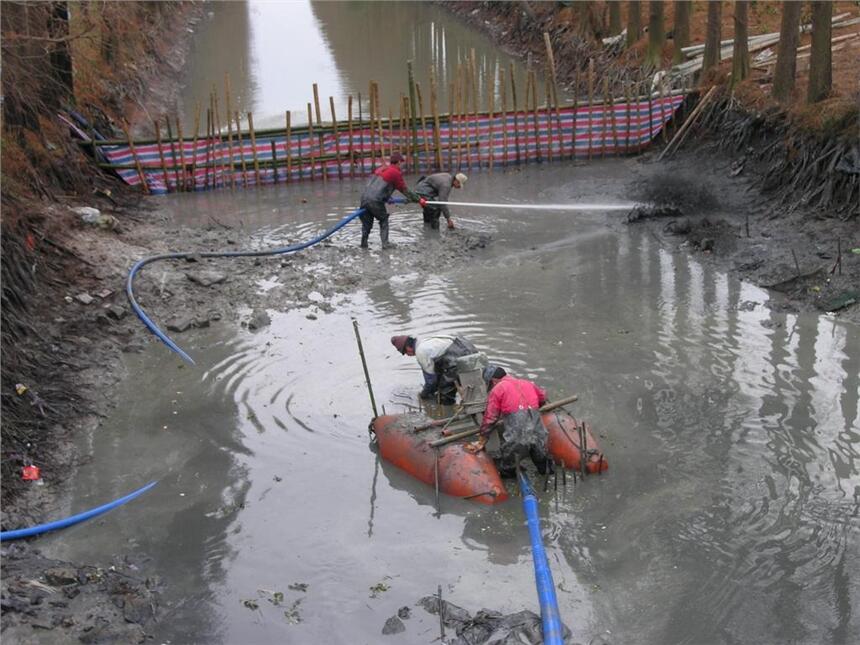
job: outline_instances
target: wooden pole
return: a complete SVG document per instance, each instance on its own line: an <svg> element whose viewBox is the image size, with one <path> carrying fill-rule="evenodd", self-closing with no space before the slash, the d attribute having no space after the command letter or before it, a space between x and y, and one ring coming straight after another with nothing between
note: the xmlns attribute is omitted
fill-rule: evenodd
<svg viewBox="0 0 860 645"><path fill-rule="evenodd" d="M533 117L533 123L536 142L536 157L538 162L542 162L542 153L540 145L540 133L538 109L537 86L535 70L530 70L530 78L532 99Z"/></svg>
<svg viewBox="0 0 860 645"><path fill-rule="evenodd" d="M234 117L236 125L237 137L240 148L240 158L242 177L243 187L247 187L248 183L247 172L244 150L244 139L241 133L241 125L239 113L237 109L234 113Z"/></svg>
<svg viewBox="0 0 860 645"><path fill-rule="evenodd" d="M338 127L333 97L330 96L330 107L332 119L333 134L335 142L335 152L337 160L338 179L343 179L341 156ZM349 119L350 125L350 132L351 130L351 114ZM349 103L351 112L351 96ZM350 148L351 146L351 135L350 137Z"/></svg>
<svg viewBox="0 0 860 645"><path fill-rule="evenodd" d="M502 162L505 169L508 165L508 146L507 93L505 71L504 67L499 67L498 72L498 80L500 95L502 114L502 129L503 151L503 157Z"/></svg>
<svg viewBox="0 0 860 645"><path fill-rule="evenodd" d="M651 143L653 135L653 111L652 92L649 84L646 79L645 84L645 90L647 91L648 101L648 117L649 121L648 142L649 148Z"/></svg>
<svg viewBox="0 0 860 645"><path fill-rule="evenodd" d="M432 165L430 153L429 140L427 129L422 94L420 84L416 82L415 86L418 104L421 132L421 136L423 144L424 157L425 161L425 167L428 172L432 169Z"/></svg>
<svg viewBox="0 0 860 645"><path fill-rule="evenodd" d="M221 182L223 186L226 182L224 175L224 166L223 153L224 149L220 121L220 113L218 96L216 87L213 83L214 122L214 126L217 137L216 149L217 151L217 165L221 170Z"/></svg>
<svg viewBox="0 0 860 645"><path fill-rule="evenodd" d="M468 97L470 90L470 85L467 78L469 74L468 68L464 65L460 79L461 87L459 98L458 141L458 167L463 163L460 160L460 154L461 146L465 145L465 155L467 168L471 168L471 148L469 145L469 126L467 118L468 110ZM465 127L465 141L463 138L464 132Z"/></svg>
<svg viewBox="0 0 860 645"><path fill-rule="evenodd" d="M206 140L206 156L204 172L205 172L205 180L204 184L206 189L210 189L210 171L211 153L212 121L212 111L210 107L207 111Z"/></svg>
<svg viewBox="0 0 860 645"><path fill-rule="evenodd" d="M376 86L375 98L376 102L376 111L380 149L380 165L384 164L385 154L385 140L383 134L383 116L381 107L379 87L378 82Z"/></svg>
<svg viewBox="0 0 860 645"><path fill-rule="evenodd" d="M315 168L313 144L313 116L311 103L307 102L308 129L308 137L309 151L308 153L310 165L310 177L313 182L315 179Z"/></svg>
<svg viewBox="0 0 860 645"><path fill-rule="evenodd" d="M312 86L313 95L313 99L315 111L316 121L316 125L321 128L322 126L321 113L319 97L318 84L314 82Z"/></svg>
<svg viewBox="0 0 860 645"><path fill-rule="evenodd" d="M182 192L182 183L180 177L180 170L177 158L175 143L169 117L166 113L164 116L166 124L168 136L170 143L172 166L174 170L174 175L176 186L176 192Z"/></svg>
<svg viewBox="0 0 860 645"><path fill-rule="evenodd" d="M409 112L410 126L412 138L411 153L410 159L414 171L416 165L413 160L416 151L418 146L417 137L416 104L416 84L414 78L412 60L407 61L409 86Z"/></svg>
<svg viewBox="0 0 860 645"><path fill-rule="evenodd" d="M258 155L257 151L255 129L253 123L253 117L252 112L248 112L247 116L249 125L249 130L252 147L252 154L255 176L255 185L259 186L261 182L259 167Z"/></svg>
<svg viewBox="0 0 860 645"><path fill-rule="evenodd" d="M447 145L448 157L448 167L453 169L453 158L455 142L455 136L456 132L455 127L455 103L456 87L455 82L450 81L448 85L448 99L449 103L448 122L448 141Z"/></svg>
<svg viewBox="0 0 860 645"><path fill-rule="evenodd" d="M489 76L488 79L488 86L486 90L486 98L489 128L488 126L488 168L492 172L494 164L494 123L495 95L495 87L489 87ZM493 86L495 82L495 75L493 75Z"/></svg>
<svg viewBox="0 0 860 645"><path fill-rule="evenodd" d="M184 146L184 141L182 128L178 113L174 116L177 127L177 133L179 144L180 158L180 162L182 166L182 190L187 191L188 183L187 171L185 159Z"/></svg>
<svg viewBox="0 0 860 645"><path fill-rule="evenodd" d="M199 128L201 119L201 105L199 101L196 104L195 116L194 133L192 148L193 148L192 154L191 177L192 191L195 191L197 186L196 176L197 156L197 148L199 132Z"/></svg>
<svg viewBox="0 0 860 645"><path fill-rule="evenodd" d="M519 122L519 118L517 102L517 95L515 69L514 63L510 62L509 72L510 74L511 88L512 108L514 115L514 132L515 146L516 164L519 165L521 161L520 152Z"/></svg>
<svg viewBox="0 0 860 645"><path fill-rule="evenodd" d="M554 104L559 141L559 157L564 157L564 151L563 128L561 119L558 95L558 87L557 74L552 45L548 32L544 32L544 37L549 73L548 83L551 80L552 98Z"/></svg>
<svg viewBox="0 0 860 645"><path fill-rule="evenodd" d="M130 135L129 129L126 123L123 129L125 134L136 168L141 184L142 190L146 195L150 192L146 177L139 158L136 152L133 141Z"/></svg>
<svg viewBox="0 0 860 645"><path fill-rule="evenodd" d="M665 110L666 106L666 90L665 81L661 78L660 87L660 100L661 108L660 106L661 127L663 143L667 143L668 137L667 131L668 129L668 121Z"/></svg>
<svg viewBox="0 0 860 645"><path fill-rule="evenodd" d="M577 69L574 74L574 86L572 125L572 135L570 159L575 159L576 155L577 136L578 124L578 112L579 74L579 70Z"/></svg>
<svg viewBox="0 0 860 645"><path fill-rule="evenodd" d="M592 115L594 95L594 66L593 59L589 59L588 66L588 95L589 99L588 104L588 160L591 160L592 156L593 140L593 126Z"/></svg>
<svg viewBox="0 0 860 645"><path fill-rule="evenodd" d="M370 131L370 164L372 169L374 164L375 152L375 140L376 138L374 125L375 105L375 86L374 81L370 81L369 88L369 109ZM362 156L362 173L365 173L364 164L364 160ZM364 135L362 130L362 144Z"/></svg>
<svg viewBox="0 0 860 645"><path fill-rule="evenodd" d="M394 152L393 115L393 109L389 104L388 113L388 121L387 126L389 137L389 144L388 153L387 157L391 157Z"/></svg>
<svg viewBox="0 0 860 645"><path fill-rule="evenodd" d="M551 84L549 80L548 81L549 75L547 72L547 79L544 84L545 92L545 113L546 121L547 143L547 157L550 162L553 160L553 133L551 107Z"/></svg>
<svg viewBox="0 0 860 645"><path fill-rule="evenodd" d="M374 419L379 416L377 410L372 388L371 381L359 330L358 322L354 317L352 321L364 373L372 408Z"/></svg>
<svg viewBox="0 0 860 645"><path fill-rule="evenodd" d="M619 151L615 108L613 94L607 89L608 107L610 112L612 133L613 142L612 151L615 156L617 156ZM607 87L608 89L608 82Z"/></svg>
<svg viewBox="0 0 860 645"><path fill-rule="evenodd" d="M365 160L364 141L365 131L363 119L363 111L361 94L358 92L359 121L359 129L360 133L359 138L359 145L361 149L360 156L361 171L363 175L365 171Z"/></svg>
<svg viewBox="0 0 860 645"><path fill-rule="evenodd" d="M273 138L270 142L272 159L273 181L274 185L278 184L279 178L278 179L277 160L275 140L274 142Z"/></svg>
<svg viewBox="0 0 860 645"><path fill-rule="evenodd" d="M164 156L160 126L157 120L154 120L157 140L157 146L159 154L160 162L163 174L163 178L165 186L165 190L169 193L169 177L167 167Z"/></svg>
<svg viewBox="0 0 860 645"><path fill-rule="evenodd" d="M475 134L475 145L479 146L480 136L479 138L478 105L479 101L478 92L476 54L475 49L471 47L471 53L469 62L471 71L472 97L472 117ZM480 146L476 150L477 164L479 169L481 166Z"/></svg>
<svg viewBox="0 0 860 645"><path fill-rule="evenodd" d="M625 83L625 96L627 103L625 112L626 118L626 131L625 154L629 154L630 150L630 138L631 128L633 127L631 109L632 111L632 94L629 82Z"/></svg>
<svg viewBox="0 0 860 645"><path fill-rule="evenodd" d="M291 140L292 131L291 130L291 111L287 110L285 113L286 126L285 133L285 145L284 143L286 157L287 171L287 177L286 179L287 183L291 182L292 176Z"/></svg>
<svg viewBox="0 0 860 645"><path fill-rule="evenodd" d="M348 98L348 146L348 151L350 162L350 173L349 171L350 178L354 178L355 174L354 142L353 139L353 96L350 94Z"/></svg>
<svg viewBox="0 0 860 645"><path fill-rule="evenodd" d="M609 81L608 76L604 76L603 81L603 95L601 101L601 158L604 158L606 153L606 136L607 130L606 126L607 120L607 108L609 89Z"/></svg>
<svg viewBox="0 0 860 645"><path fill-rule="evenodd" d="M437 103L437 82L435 72L431 67L430 73L431 91L431 110L434 123L434 142L436 166L437 170L441 170L442 164L441 145L440 122ZM450 146L450 132L452 115L449 113L449 148Z"/></svg>
<svg viewBox="0 0 860 645"><path fill-rule="evenodd" d="M232 109L229 74L225 73L224 77L225 93L225 106L228 135L229 168L231 189L235 188L236 181L235 176L234 154L232 128L232 118L231 120Z"/></svg>

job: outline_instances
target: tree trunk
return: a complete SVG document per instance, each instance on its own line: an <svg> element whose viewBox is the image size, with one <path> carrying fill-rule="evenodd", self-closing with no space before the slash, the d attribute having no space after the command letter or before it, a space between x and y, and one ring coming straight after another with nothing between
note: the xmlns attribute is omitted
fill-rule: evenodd
<svg viewBox="0 0 860 645"><path fill-rule="evenodd" d="M812 36L807 103L814 103L826 98L830 93L832 86L832 45L831 41L832 25L832 1L811 1L812 13Z"/></svg>
<svg viewBox="0 0 860 645"><path fill-rule="evenodd" d="M665 41L664 28L664 11L663 0L649 0L649 34L647 55L646 60L656 68L661 67L662 57L662 49Z"/></svg>
<svg viewBox="0 0 860 645"><path fill-rule="evenodd" d="M721 21L722 7L721 2L717 1L708 2L708 10L706 40L704 52L703 68L703 72L719 64L721 57Z"/></svg>
<svg viewBox="0 0 860 645"><path fill-rule="evenodd" d="M609 35L614 36L620 34L622 30L621 9L621 5L620 1L615 0L608 2L609 10Z"/></svg>
<svg viewBox="0 0 860 645"><path fill-rule="evenodd" d="M732 76L731 85L734 86L741 82L749 76L750 69L749 64L748 29L748 4L747 0L735 0L734 7L734 34L733 55Z"/></svg>
<svg viewBox="0 0 860 645"><path fill-rule="evenodd" d="M50 51L50 64L57 83L61 88L62 102L74 95L72 58L68 40L69 34L69 14L68 3L64 1L52 2L52 8L48 31L50 37L56 41Z"/></svg>
<svg viewBox="0 0 860 645"><path fill-rule="evenodd" d="M676 0L674 7L674 16L673 41L674 51L673 60L676 64L684 61L684 56L682 49L690 44L690 17L692 4L690 0Z"/></svg>
<svg viewBox="0 0 860 645"><path fill-rule="evenodd" d="M777 58L774 75L772 94L774 98L781 102L789 102L795 86L796 64L796 57L799 40L799 22L803 4L792 0L788 0L782 3L782 16Z"/></svg>
<svg viewBox="0 0 860 645"><path fill-rule="evenodd" d="M627 42L628 48L632 46L638 41L641 36L641 8L639 0L632 0L627 3L628 7L627 38Z"/></svg>

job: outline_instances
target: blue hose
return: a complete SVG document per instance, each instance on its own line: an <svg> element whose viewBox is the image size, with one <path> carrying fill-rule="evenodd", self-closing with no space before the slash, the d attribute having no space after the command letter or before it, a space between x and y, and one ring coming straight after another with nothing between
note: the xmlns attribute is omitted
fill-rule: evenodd
<svg viewBox="0 0 860 645"><path fill-rule="evenodd" d="M537 498L527 477L523 472L519 472L518 480L523 497L523 506L527 521L530 536L537 591L541 611L543 638L544 645L563 645L563 630L551 571L545 552L541 533Z"/></svg>
<svg viewBox="0 0 860 645"><path fill-rule="evenodd" d="M169 348L190 364L195 364L192 358L184 351L149 318L137 302L133 293L133 283L136 273L146 265L156 261L168 259L186 259L192 256L204 258L227 257L257 257L292 253L312 246L328 238L364 212L364 208L359 208L319 235L307 241L271 250L257 251L207 252L182 252L162 254L143 258L133 265L128 275L126 289L126 293L132 308L143 323Z"/></svg>
<svg viewBox="0 0 860 645"><path fill-rule="evenodd" d="M0 532L0 542L28 537L65 528L92 518L107 512L140 496L155 486L158 481L154 481L123 497L103 505L64 519L23 529Z"/></svg>

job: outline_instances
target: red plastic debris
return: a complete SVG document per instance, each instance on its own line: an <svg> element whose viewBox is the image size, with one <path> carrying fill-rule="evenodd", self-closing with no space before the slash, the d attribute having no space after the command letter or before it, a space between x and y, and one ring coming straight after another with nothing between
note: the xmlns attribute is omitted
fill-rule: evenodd
<svg viewBox="0 0 860 645"><path fill-rule="evenodd" d="M41 479L40 469L34 465L30 465L22 467L22 480L27 481L36 481Z"/></svg>

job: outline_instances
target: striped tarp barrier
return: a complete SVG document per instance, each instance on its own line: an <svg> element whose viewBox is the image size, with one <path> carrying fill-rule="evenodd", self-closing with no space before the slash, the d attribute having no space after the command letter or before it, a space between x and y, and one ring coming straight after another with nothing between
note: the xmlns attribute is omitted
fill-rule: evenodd
<svg viewBox="0 0 860 645"><path fill-rule="evenodd" d="M381 127L365 122L352 128L351 137L346 123L339 123L336 134L331 126L320 129L295 128L288 139L285 130L267 130L256 133L253 144L248 132L228 140L228 134L192 139L139 142L132 147L120 141L95 142L110 162L101 166L115 170L128 185L140 185L144 179L152 194L242 186L324 178L331 179L365 174L387 157L391 150L404 152L408 159L407 171L422 172L436 169L436 147L431 118L426 118L426 130L418 122L414 140L412 130L383 118ZM455 115L442 117L439 132L441 167L454 171L577 158L636 153L644 150L663 129L685 97L681 94L611 104L511 112L502 114Z"/></svg>

